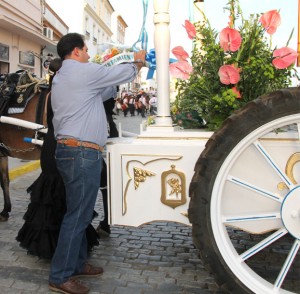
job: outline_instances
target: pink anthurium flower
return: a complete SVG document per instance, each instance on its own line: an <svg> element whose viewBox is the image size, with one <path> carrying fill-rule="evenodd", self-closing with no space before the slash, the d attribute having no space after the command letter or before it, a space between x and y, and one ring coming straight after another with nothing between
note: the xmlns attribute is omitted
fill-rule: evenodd
<svg viewBox="0 0 300 294"><path fill-rule="evenodd" d="M188 79L193 69L191 65L186 61L180 61L172 63L169 65L170 73L173 77L178 78L185 80Z"/></svg>
<svg viewBox="0 0 300 294"><path fill-rule="evenodd" d="M183 27L185 28L189 38L192 39L196 36L196 31L195 27L189 20L185 20L185 25Z"/></svg>
<svg viewBox="0 0 300 294"><path fill-rule="evenodd" d="M269 33L271 35L275 33L278 27L281 23L281 19L280 15L277 10L270 10L262 15L259 20L264 28L266 29L267 33Z"/></svg>
<svg viewBox="0 0 300 294"><path fill-rule="evenodd" d="M238 90L236 86L235 86L231 89L234 93L235 94L238 96L235 98L240 99L241 98L241 94L239 90Z"/></svg>
<svg viewBox="0 0 300 294"><path fill-rule="evenodd" d="M273 55L273 57L275 57L272 62L273 65L278 69L283 69L288 68L288 67L296 62L296 59L298 55L296 51L288 47L284 47L279 49L274 50Z"/></svg>
<svg viewBox="0 0 300 294"><path fill-rule="evenodd" d="M220 78L221 83L225 84L226 85L232 84L236 84L239 82L240 78L240 69L235 67L234 65L224 65L220 67L218 74Z"/></svg>
<svg viewBox="0 0 300 294"><path fill-rule="evenodd" d="M180 61L186 61L187 58L189 58L189 54L186 52L182 46L177 46L172 49L172 52L176 58Z"/></svg>
<svg viewBox="0 0 300 294"><path fill-rule="evenodd" d="M224 50L225 51L229 51L233 52L237 51L240 47L242 42L242 39L240 33L235 29L234 29L227 27L228 28L224 28L220 33L220 45Z"/></svg>

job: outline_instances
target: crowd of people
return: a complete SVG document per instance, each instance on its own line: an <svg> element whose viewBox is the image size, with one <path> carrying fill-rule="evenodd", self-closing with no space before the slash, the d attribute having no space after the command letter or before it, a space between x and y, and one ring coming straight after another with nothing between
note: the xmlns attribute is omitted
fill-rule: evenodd
<svg viewBox="0 0 300 294"><path fill-rule="evenodd" d="M123 89L119 98L116 99L116 105L115 107L117 115L120 115L120 113L123 113L124 117L130 116L141 115L143 118L147 115L155 115L157 111L157 100L156 91L153 89L151 87L149 91L142 90L135 92L127 91Z"/></svg>

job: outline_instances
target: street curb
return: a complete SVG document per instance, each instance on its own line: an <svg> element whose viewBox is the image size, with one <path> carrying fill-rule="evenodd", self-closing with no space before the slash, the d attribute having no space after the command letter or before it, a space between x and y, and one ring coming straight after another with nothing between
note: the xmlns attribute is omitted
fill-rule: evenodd
<svg viewBox="0 0 300 294"><path fill-rule="evenodd" d="M10 180L14 180L14 179L27 173L35 170L39 168L40 168L40 160L36 160L36 161L31 162L18 167L13 169L9 170L9 178Z"/></svg>

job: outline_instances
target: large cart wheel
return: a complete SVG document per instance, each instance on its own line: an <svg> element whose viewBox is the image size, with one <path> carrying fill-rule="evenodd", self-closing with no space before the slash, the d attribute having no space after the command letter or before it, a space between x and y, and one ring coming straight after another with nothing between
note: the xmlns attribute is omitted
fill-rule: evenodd
<svg viewBox="0 0 300 294"><path fill-rule="evenodd" d="M300 88L290 88L271 93L254 100L229 118L219 130L214 133L207 143L196 164L195 171L190 187L190 197L189 218L192 225L194 242L206 267L213 273L222 290L229 293L254 293L258 294L289 293L300 293L300 159Z"/></svg>

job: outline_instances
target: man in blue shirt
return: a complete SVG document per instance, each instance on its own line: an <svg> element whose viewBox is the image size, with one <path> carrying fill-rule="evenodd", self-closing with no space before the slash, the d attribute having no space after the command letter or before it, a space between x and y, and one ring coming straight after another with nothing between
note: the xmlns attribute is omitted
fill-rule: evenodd
<svg viewBox="0 0 300 294"><path fill-rule="evenodd" d="M56 160L58 169L64 181L66 192L67 210L61 226L57 247L51 263L49 282L49 288L55 292L78 294L88 293L89 287L73 278L77 276L96 276L103 273L103 268L95 267L87 263L87 246L85 230L91 221L100 183L99 182L102 166L102 152L107 140L107 124L103 101L116 96L116 86L122 84L130 82L135 78L145 61L145 51L136 52L134 56L135 62L131 63L115 65L111 67L88 62L90 56L82 35L75 33L69 33L61 38L57 45L57 53L64 62L54 78L52 86L52 106L54 113L53 123L55 135L57 139Z"/></svg>

